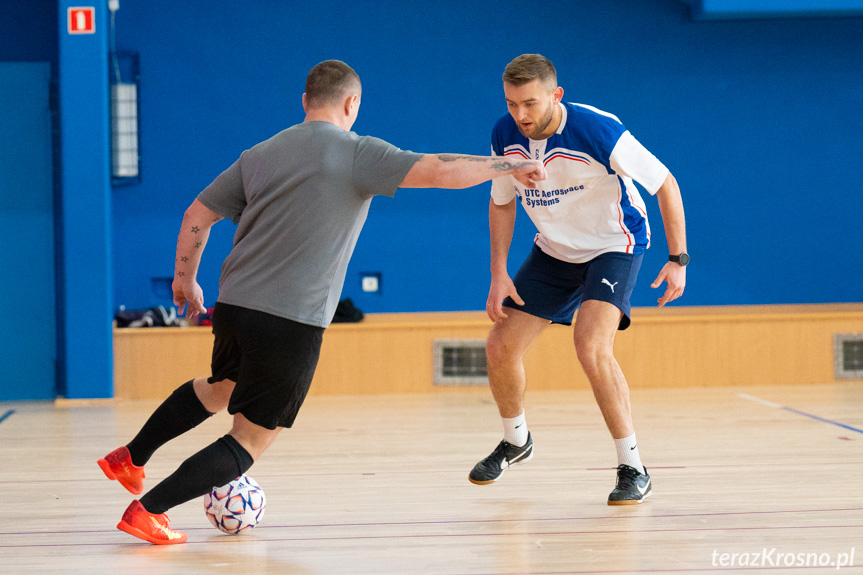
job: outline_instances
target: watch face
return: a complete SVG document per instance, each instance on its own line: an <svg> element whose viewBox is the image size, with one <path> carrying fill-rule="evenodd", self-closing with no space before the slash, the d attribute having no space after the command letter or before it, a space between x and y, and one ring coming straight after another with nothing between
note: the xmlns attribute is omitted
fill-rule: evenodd
<svg viewBox="0 0 863 575"><path fill-rule="evenodd" d="M684 266L688 264L690 260L689 255L686 253L681 253L679 256L679 263Z"/></svg>

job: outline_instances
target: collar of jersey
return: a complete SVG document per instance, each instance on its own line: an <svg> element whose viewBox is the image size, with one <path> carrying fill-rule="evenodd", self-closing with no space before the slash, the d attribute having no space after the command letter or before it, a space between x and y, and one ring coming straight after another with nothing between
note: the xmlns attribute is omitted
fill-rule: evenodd
<svg viewBox="0 0 863 575"><path fill-rule="evenodd" d="M558 104L562 112L560 124L558 128L555 133L555 135L561 134L565 128L567 120L568 114L567 108L562 101ZM545 140L536 140L529 138L529 142L541 142Z"/></svg>

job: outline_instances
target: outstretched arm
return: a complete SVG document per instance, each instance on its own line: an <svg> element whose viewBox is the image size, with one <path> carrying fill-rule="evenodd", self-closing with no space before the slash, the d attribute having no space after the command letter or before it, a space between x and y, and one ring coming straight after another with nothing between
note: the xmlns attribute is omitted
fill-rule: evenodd
<svg viewBox="0 0 863 575"><path fill-rule="evenodd" d="M534 160L510 160L500 157L492 157L452 154L425 154L410 170L399 187L406 188L422 188L435 187L449 189L471 187L500 176L511 175L529 187L536 187L535 182L546 179L547 175L542 162Z"/></svg>
<svg viewBox="0 0 863 575"><path fill-rule="evenodd" d="M686 251L686 236L684 211L681 194L676 180L670 172L656 193L661 213L670 255L676 255ZM658 288L664 280L668 284L665 292L662 297L657 300L660 307L682 295L686 284L686 268L674 262L667 262L651 285L652 288Z"/></svg>
<svg viewBox="0 0 863 575"><path fill-rule="evenodd" d="M208 240L211 226L223 218L196 199L185 212L178 238L176 256L174 280L172 286L174 303L178 308L178 312L181 316L188 302L187 317L193 317L198 314L206 312L202 290L196 279L202 254Z"/></svg>

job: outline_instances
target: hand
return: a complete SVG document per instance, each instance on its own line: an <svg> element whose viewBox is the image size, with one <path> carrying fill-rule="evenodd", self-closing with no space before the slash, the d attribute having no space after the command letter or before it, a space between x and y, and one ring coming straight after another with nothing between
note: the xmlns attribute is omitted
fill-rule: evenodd
<svg viewBox="0 0 863 575"><path fill-rule="evenodd" d="M530 188L537 188L536 182L547 179L547 172L545 167L541 161L537 160L526 160L515 163L513 170L512 176L523 185Z"/></svg>
<svg viewBox="0 0 863 575"><path fill-rule="evenodd" d="M679 297L683 294L686 282L686 268L674 262L667 262L651 285L652 288L658 288L664 280L668 284L665 292L662 297L658 299L658 306L661 307Z"/></svg>
<svg viewBox="0 0 863 575"><path fill-rule="evenodd" d="M182 281L178 278L172 283L173 299L173 303L177 307L179 316L182 316L187 303L188 307L186 315L188 319L202 313L206 313L202 288L195 280Z"/></svg>
<svg viewBox="0 0 863 575"><path fill-rule="evenodd" d="M492 322L496 322L509 317L504 313L502 303L507 296L512 298L514 302L520 305L524 305L524 302L517 292L513 282L509 276L504 274L503 278L497 279L493 276L486 306L487 313Z"/></svg>

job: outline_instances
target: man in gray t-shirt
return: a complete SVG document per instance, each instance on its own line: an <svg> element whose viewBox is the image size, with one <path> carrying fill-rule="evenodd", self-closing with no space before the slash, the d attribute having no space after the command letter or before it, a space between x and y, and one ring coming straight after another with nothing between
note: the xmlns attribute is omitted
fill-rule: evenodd
<svg viewBox="0 0 863 575"><path fill-rule="evenodd" d="M116 479L134 495L143 492L144 466L156 449L225 408L234 416L231 432L186 460L174 473L129 505L117 528L155 544L184 543L187 535L171 529L165 512L245 473L273 441L282 428L291 426L308 390L318 359L323 332L331 321L342 288L347 266L374 195L392 196L399 187L466 188L500 176L511 175L529 187L547 176L540 161L443 154L419 154L401 150L377 138L359 136L350 131L360 109L361 83L355 71L342 62L332 60L316 65L308 75L303 102L306 120L249 149L198 196L185 213L178 240L173 292L175 304L191 317L205 311L203 293L195 278L211 226L225 217L237 224L233 247L223 264L219 296L213 315L214 344L211 377L200 377L182 385L158 407L132 442L113 451L98 462L108 478Z"/></svg>
<svg viewBox="0 0 863 575"><path fill-rule="evenodd" d="M260 311L314 326L327 327L332 320L342 289L347 266L374 195L393 196L407 173L422 156L413 152L403 151L377 138L357 135L324 121L308 121L285 130L248 150L197 197L200 202L214 212L231 220L238 225L232 250L223 265L218 301Z"/></svg>

